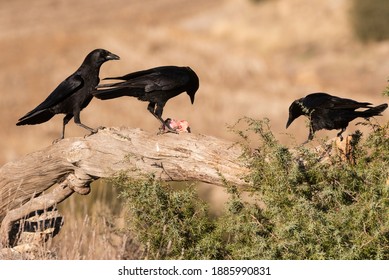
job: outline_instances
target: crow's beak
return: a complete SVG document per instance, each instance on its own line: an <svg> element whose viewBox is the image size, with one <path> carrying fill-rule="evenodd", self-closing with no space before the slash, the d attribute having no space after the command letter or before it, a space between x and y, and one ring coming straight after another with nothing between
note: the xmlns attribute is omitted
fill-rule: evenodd
<svg viewBox="0 0 389 280"><path fill-rule="evenodd" d="M112 53L109 53L106 57L107 60L118 60L121 58L119 56Z"/></svg>
<svg viewBox="0 0 389 280"><path fill-rule="evenodd" d="M286 125L286 130L288 128L291 123L292 123L294 119L291 117L289 117L289 118Z"/></svg>

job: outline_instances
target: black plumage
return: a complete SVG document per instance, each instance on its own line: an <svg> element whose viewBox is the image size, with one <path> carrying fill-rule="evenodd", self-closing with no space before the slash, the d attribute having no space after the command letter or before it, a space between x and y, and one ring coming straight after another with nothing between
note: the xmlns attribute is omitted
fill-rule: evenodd
<svg viewBox="0 0 389 280"><path fill-rule="evenodd" d="M360 102L350 99L342 98L319 92L310 94L305 97L296 100L289 106L289 117L286 126L286 128L297 118L302 115L309 117L310 127L308 141L312 140L315 132L322 129L332 130L333 129L340 129L340 131L337 135L341 140L343 139L342 134L351 121L359 117L367 119L374 116L380 116L381 114L388 106L387 104L383 104L373 107L371 103L365 102ZM356 110L361 108L365 108L368 110L360 111Z"/></svg>
<svg viewBox="0 0 389 280"><path fill-rule="evenodd" d="M101 65L108 60L116 60L120 58L117 55L113 54L106 50L102 49L96 49L88 54L81 65L76 72L71 75L58 85L50 95L39 105L34 109L19 119L16 125L30 125L39 124L47 121L57 114L64 114L62 134L60 139L64 138L66 124L74 117L74 122L78 125L92 132L92 134L95 130L81 123L80 116L80 111L86 107L89 104L93 97L91 92L95 89L99 82L99 73Z"/></svg>
<svg viewBox="0 0 389 280"><path fill-rule="evenodd" d="M161 122L162 126L166 126L170 131L174 131L162 118L163 109L167 101L185 91L189 95L192 105L195 98L195 94L199 87L199 79L195 72L189 67L167 66L161 66L146 70L134 72L120 77L114 77L106 78L103 80L114 79L123 81L115 83L99 85L98 90L93 92L94 96L102 100L111 99L124 96L130 96L135 97L139 100L149 102L147 109L155 117Z"/></svg>

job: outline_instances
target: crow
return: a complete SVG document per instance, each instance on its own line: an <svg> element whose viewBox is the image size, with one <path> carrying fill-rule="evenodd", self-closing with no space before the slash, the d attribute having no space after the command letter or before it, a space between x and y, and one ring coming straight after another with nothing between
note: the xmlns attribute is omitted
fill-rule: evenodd
<svg viewBox="0 0 389 280"><path fill-rule="evenodd" d="M99 85L96 91L92 94L99 99L105 100L125 96L131 96L135 97L139 100L149 102L147 109L151 114L161 122L161 128L167 128L168 131L175 132L175 130L170 127L169 123L162 119L163 109L167 101L185 91L189 95L192 105L194 102L195 94L199 87L199 79L195 72L189 67L167 66L161 66L145 70L135 72L119 77L111 77L103 79L105 80L122 80L121 82Z"/></svg>
<svg viewBox="0 0 389 280"><path fill-rule="evenodd" d="M86 107L89 104L93 97L92 92L95 89L99 82L99 71L102 64L107 61L120 59L118 56L104 49L95 49L87 55L80 67L71 75L58 85L50 95L39 105L34 109L19 119L16 125L30 125L39 124L47 121L57 114L64 114L62 134L59 140L64 138L66 124L74 117L74 122L78 125L88 130L93 134L97 131L81 123L80 116L80 111Z"/></svg>
<svg viewBox="0 0 389 280"><path fill-rule="evenodd" d="M310 129L307 142L313 139L314 133L318 130L325 129L329 130L336 129L340 129L340 131L337 135L342 142L343 139L342 134L350 122L356 118L361 117L367 119L374 116L380 116L381 114L388 106L386 103L375 107L370 106L373 104L366 102L358 102L353 100L330 95L326 93L319 92L310 94L305 97L293 101L289 108L289 117L286 125L286 129L297 118L302 115L308 116L310 123L309 125ZM367 110L361 111L355 111L360 108L367 108Z"/></svg>

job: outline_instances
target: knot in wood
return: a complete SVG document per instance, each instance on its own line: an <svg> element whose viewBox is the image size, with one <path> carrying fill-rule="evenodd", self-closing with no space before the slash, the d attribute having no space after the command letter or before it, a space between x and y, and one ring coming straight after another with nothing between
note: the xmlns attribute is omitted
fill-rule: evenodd
<svg viewBox="0 0 389 280"><path fill-rule="evenodd" d="M67 152L67 160L72 163L76 163L82 159L86 157L89 152L88 145L85 141L77 141L72 143Z"/></svg>
<svg viewBox="0 0 389 280"><path fill-rule="evenodd" d="M69 188L73 190L77 193L82 195L86 195L90 193L90 184L93 180L93 178L87 174L81 169L76 169L75 171L67 176L67 181Z"/></svg>

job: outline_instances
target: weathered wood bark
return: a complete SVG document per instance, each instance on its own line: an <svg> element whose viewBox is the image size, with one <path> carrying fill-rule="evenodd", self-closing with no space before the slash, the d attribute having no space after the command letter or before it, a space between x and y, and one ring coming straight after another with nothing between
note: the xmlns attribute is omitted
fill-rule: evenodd
<svg viewBox="0 0 389 280"><path fill-rule="evenodd" d="M85 194L89 193L89 185L93 180L110 177L121 171L127 171L130 176L138 178L151 173L155 173L156 177L166 181L197 181L222 185L224 180L239 186L245 185L243 178L247 170L239 158L242 152L240 146L228 141L218 139L213 137L186 133L157 135L137 129L123 129L111 128L102 130L95 134L85 138L75 138L65 139L42 150L30 154L20 159L5 165L0 169L0 221L2 221L0 235L3 246L10 246L8 234L13 223L35 211L49 208L64 200L74 192Z"/></svg>

